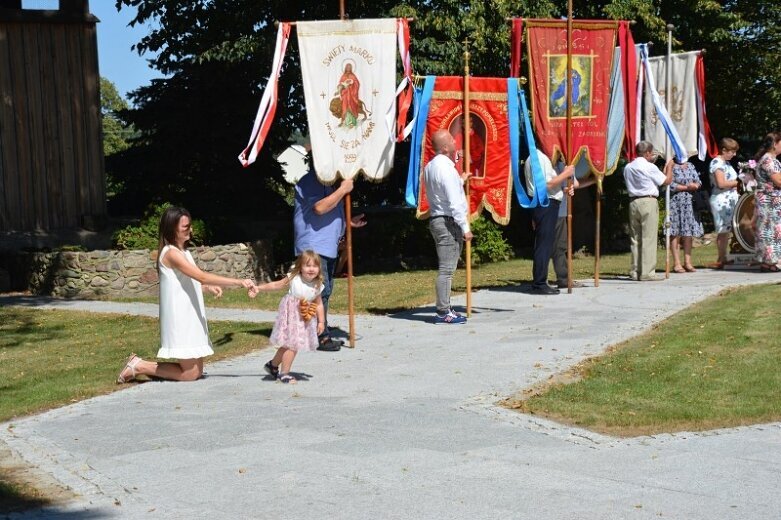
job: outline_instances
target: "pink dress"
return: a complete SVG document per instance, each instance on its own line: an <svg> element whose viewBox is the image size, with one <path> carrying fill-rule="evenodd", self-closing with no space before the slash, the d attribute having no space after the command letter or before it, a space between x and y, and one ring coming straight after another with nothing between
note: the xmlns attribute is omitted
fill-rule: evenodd
<svg viewBox="0 0 781 520"><path fill-rule="evenodd" d="M299 303L303 299L310 303L319 296L323 289L323 285L316 282L308 283L303 280L299 274L291 279L289 292L282 299L279 306L278 313L270 338L270 343L277 347L284 347L297 352L306 351L315 351L318 345L317 330L317 320L316 316L305 322L299 310Z"/></svg>

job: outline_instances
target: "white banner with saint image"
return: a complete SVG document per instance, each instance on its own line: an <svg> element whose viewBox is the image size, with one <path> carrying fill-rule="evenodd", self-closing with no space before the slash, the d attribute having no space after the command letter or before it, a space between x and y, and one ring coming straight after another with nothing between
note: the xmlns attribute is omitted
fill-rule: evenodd
<svg viewBox="0 0 781 520"><path fill-rule="evenodd" d="M659 56L648 59L651 71L654 77L657 90L683 143L686 153L690 156L698 154L698 118L697 111L695 67L699 51L674 54L670 58L672 68L671 87L672 95L668 96L666 89L667 56ZM656 150L665 152L666 134L665 130L654 107L650 90L646 88L645 97L645 108L644 131L645 139L651 142Z"/></svg>
<svg viewBox="0 0 781 520"><path fill-rule="evenodd" d="M338 178L352 178L362 172L368 179L379 180L388 174L393 164L394 140L385 121L385 115L391 106L395 112L396 34L397 23L395 19L369 19L365 20L297 22L297 31L307 114L314 167L319 179L328 185Z"/></svg>

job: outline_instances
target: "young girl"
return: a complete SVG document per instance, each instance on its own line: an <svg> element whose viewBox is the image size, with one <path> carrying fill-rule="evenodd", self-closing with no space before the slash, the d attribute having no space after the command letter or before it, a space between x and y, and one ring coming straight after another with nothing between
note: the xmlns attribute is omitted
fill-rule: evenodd
<svg viewBox="0 0 781 520"><path fill-rule="evenodd" d="M117 378L117 383L125 383L133 380L140 374L171 380L192 381L200 378L203 373L203 357L213 354L205 315L202 291L209 291L218 297L222 295L221 286L238 286L253 291L255 286L251 279L242 280L224 277L202 271L196 265L186 246L191 237L191 218L188 210L178 207L168 207L163 214L159 226L158 270L160 282L159 317L161 336L161 346L157 355L161 358L179 360L175 362L158 363L144 360L132 353Z"/></svg>
<svg viewBox="0 0 781 520"><path fill-rule="evenodd" d="M290 273L282 279L250 288L250 296L254 297L259 291L268 291L280 289L290 284L289 292L282 298L279 306L278 315L270 337L271 344L278 347L276 354L264 367L267 373L275 377L282 383L296 383L296 379L290 374L291 365L298 352L316 350L318 345L318 335L324 331L325 323L325 316L321 293L324 288L320 256L310 250L305 250L297 259Z"/></svg>

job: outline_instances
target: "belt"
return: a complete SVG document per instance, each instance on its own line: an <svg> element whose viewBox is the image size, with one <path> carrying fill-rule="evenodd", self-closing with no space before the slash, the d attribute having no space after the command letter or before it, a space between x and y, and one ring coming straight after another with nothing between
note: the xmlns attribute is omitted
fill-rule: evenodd
<svg viewBox="0 0 781 520"><path fill-rule="evenodd" d="M648 198L657 199L657 196L649 195L642 195L640 196L630 196L630 201L636 200L639 199Z"/></svg>
<svg viewBox="0 0 781 520"><path fill-rule="evenodd" d="M452 216L444 215L434 215L436 216L432 216L431 219L442 218L451 220L455 220L454 219Z"/></svg>

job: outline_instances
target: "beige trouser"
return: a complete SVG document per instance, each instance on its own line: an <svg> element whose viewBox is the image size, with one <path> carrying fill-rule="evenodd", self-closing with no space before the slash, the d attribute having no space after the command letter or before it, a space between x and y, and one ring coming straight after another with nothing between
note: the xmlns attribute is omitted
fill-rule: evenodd
<svg viewBox="0 0 781 520"><path fill-rule="evenodd" d="M657 198L639 198L631 201L629 205L631 261L630 276L636 280L654 276L657 257L658 227L659 214Z"/></svg>

